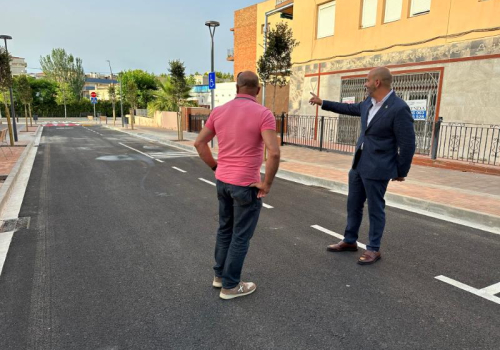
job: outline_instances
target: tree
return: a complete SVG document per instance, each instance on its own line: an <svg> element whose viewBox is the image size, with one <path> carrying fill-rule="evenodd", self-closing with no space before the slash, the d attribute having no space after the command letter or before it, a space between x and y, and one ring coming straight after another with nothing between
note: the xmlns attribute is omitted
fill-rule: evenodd
<svg viewBox="0 0 500 350"><path fill-rule="evenodd" d="M112 103L113 111L113 125L115 125L116 121L116 111L115 107L116 95L116 89L113 83L112 85L110 85L108 89L108 93Z"/></svg>
<svg viewBox="0 0 500 350"><path fill-rule="evenodd" d="M231 73L225 73L217 71L215 72L216 76L216 82L234 81L234 75ZM204 76L208 76L209 72L205 72L204 75Z"/></svg>
<svg viewBox="0 0 500 350"><path fill-rule="evenodd" d="M10 113L7 101L6 91L12 86L12 78L10 66L10 57L6 50L2 47L0 47L0 92L3 96L3 100L5 108L5 112L8 126L10 141L10 145L14 147L14 139L11 121L10 117Z"/></svg>
<svg viewBox="0 0 500 350"><path fill-rule="evenodd" d="M73 90L71 88L70 84L65 82L61 82L63 83L59 83L56 89L56 103L59 105L64 105L65 114L65 118L67 118L67 105L68 105L78 100L78 99L75 95Z"/></svg>
<svg viewBox="0 0 500 350"><path fill-rule="evenodd" d="M64 104L65 110L65 117L67 117L66 108L68 102L65 94L71 92L71 96L68 96L70 101L72 97L80 100L85 82L85 74L82 65L82 60L76 56L76 58L71 54L67 54L64 49L59 48L52 50L51 54L44 57L40 57L40 64L44 73L48 79L57 83L60 87L60 91L62 94L62 104Z"/></svg>
<svg viewBox="0 0 500 350"><path fill-rule="evenodd" d="M29 80L26 75L20 75L16 80L16 84L17 90L19 97L20 102L24 105L24 109L26 126L26 131L28 131L28 117L27 106L31 104L33 100L32 91ZM30 123L32 126L31 117L30 119Z"/></svg>
<svg viewBox="0 0 500 350"><path fill-rule="evenodd" d="M134 128L134 111L137 107L138 97L138 90L137 85L133 80L129 80L125 86L125 91L124 95L126 100L130 105L130 117L132 131Z"/></svg>
<svg viewBox="0 0 500 350"><path fill-rule="evenodd" d="M300 44L293 37L293 33L286 23L278 23L275 28L271 29L266 35L267 45L265 51L258 61L257 64L257 68L258 74L263 84L269 84L273 85L274 89L272 108L273 112L275 107L276 89L279 85L280 88L286 86L289 80L290 72L292 66L291 57L293 49Z"/></svg>
<svg viewBox="0 0 500 350"><path fill-rule="evenodd" d="M44 115L44 114L48 116L49 111L52 111L57 108L57 104L56 100L58 84L47 79L29 79L30 83L33 93L33 110L35 114Z"/></svg>
<svg viewBox="0 0 500 350"><path fill-rule="evenodd" d="M173 107L177 114L178 138L181 142L183 139L182 120L181 118L180 107L186 105L187 100L190 96L191 86L187 82L185 74L185 68L183 63L179 60L169 61L169 68L170 80L172 85L172 89Z"/></svg>
<svg viewBox="0 0 500 350"><path fill-rule="evenodd" d="M136 85L138 97L137 104L138 108L147 108L148 103L154 100L153 91L157 90L158 86L158 82L156 78L153 74L146 72L142 70L131 70L123 72L119 74L123 92L124 96L127 95L127 86L129 81L133 81Z"/></svg>
<svg viewBox="0 0 500 350"><path fill-rule="evenodd" d="M173 86L170 77L166 76L161 78L158 82L158 90L153 92L154 100L148 104L148 110L152 110L153 113L157 111L174 111L175 109L174 105L175 105L173 97Z"/></svg>

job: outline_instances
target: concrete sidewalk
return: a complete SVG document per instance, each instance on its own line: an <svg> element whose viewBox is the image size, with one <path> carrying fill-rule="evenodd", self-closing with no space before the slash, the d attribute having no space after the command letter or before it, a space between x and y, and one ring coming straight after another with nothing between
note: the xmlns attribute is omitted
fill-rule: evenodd
<svg viewBox="0 0 500 350"><path fill-rule="evenodd" d="M10 194L18 178L23 171L23 164L27 157L36 140L40 135L42 129L38 126L28 127L28 129L23 125L18 125L18 143L17 141L13 147L10 146L8 135L7 138L7 144L2 144L0 148L0 216L9 199Z"/></svg>
<svg viewBox="0 0 500 350"><path fill-rule="evenodd" d="M387 195L387 205L433 217L500 234L500 176L460 171L417 165L413 165L406 182L390 182ZM352 156L330 152L325 152L296 146L286 145L281 148L281 162L278 177L305 184L325 187L340 193L347 194L348 173L352 160ZM190 150L194 150L193 144L197 134L184 132L185 141L177 141L177 132L156 128L138 127L134 130L108 126L109 128L121 131L147 139L161 142ZM213 152L217 153L217 144L215 139Z"/></svg>

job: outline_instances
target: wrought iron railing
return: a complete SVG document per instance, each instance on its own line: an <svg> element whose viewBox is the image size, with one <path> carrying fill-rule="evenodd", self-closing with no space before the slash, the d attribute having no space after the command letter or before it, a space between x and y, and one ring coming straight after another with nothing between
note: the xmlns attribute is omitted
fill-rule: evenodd
<svg viewBox="0 0 500 350"><path fill-rule="evenodd" d="M350 153L354 152L355 146L360 133L360 125L359 118L353 117L322 117L294 115L283 115L276 117L277 127L277 131L282 137L282 144L289 144L313 148L317 148L321 150L327 150Z"/></svg>
<svg viewBox="0 0 500 350"><path fill-rule="evenodd" d="M429 156L433 159L450 159L496 166L500 166L500 125L488 125L457 123L443 123L440 118L439 122L433 123L426 121L415 121L416 145L416 153ZM323 150L347 153L353 153L360 133L360 117L323 117L296 115L284 115L276 116L277 132L281 137L282 145L288 144L313 148Z"/></svg>
<svg viewBox="0 0 500 350"><path fill-rule="evenodd" d="M450 159L490 165L500 165L500 125L487 125L460 123L448 123L444 122L440 124L439 139L436 157L439 158Z"/></svg>

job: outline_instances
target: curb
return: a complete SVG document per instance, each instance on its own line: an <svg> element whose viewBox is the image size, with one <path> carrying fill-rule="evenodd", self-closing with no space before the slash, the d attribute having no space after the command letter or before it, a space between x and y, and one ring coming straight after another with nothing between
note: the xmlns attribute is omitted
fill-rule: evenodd
<svg viewBox="0 0 500 350"><path fill-rule="evenodd" d="M40 142L42 126L38 126L37 132L36 130L35 134L35 138L28 144L18 160L12 169L3 185L0 188L0 213L3 211L4 207L8 201L15 184L20 173L20 171L24 164L29 153L33 147L38 147Z"/></svg>
<svg viewBox="0 0 500 350"><path fill-rule="evenodd" d="M450 222L478 229L496 234L500 234L500 217L460 208L445 205L416 198L391 193L387 192L385 197L387 206ZM336 193L347 195L348 191L348 185L344 183L285 170L278 170L277 177L294 182L311 186L315 186L324 187ZM263 165L260 172L265 171L265 167Z"/></svg>
<svg viewBox="0 0 500 350"><path fill-rule="evenodd" d="M500 234L500 216L490 215L470 210L445 205L416 198L386 192L386 205L403 210L438 219L478 229L496 234ZM326 188L336 193L347 195L348 191L348 184L318 177L297 173L292 171L279 169L276 175L279 178L298 183L310 186L317 186ZM130 133L125 131L114 129L121 132L144 139L195 152L197 151L193 146L183 145L173 141L156 138L147 134L135 133ZM261 173L265 172L264 164L261 168Z"/></svg>

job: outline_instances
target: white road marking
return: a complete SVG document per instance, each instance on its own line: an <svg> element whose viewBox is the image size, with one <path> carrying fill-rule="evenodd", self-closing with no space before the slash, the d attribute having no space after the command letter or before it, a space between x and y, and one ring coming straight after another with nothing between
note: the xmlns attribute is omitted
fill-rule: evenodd
<svg viewBox="0 0 500 350"><path fill-rule="evenodd" d="M15 232L12 231L10 232L4 232L0 233L0 275L1 275L3 267L7 254L13 234Z"/></svg>
<svg viewBox="0 0 500 350"><path fill-rule="evenodd" d="M216 186L216 184L208 180L201 178L199 178L199 180L209 184L213 186Z"/></svg>
<svg viewBox="0 0 500 350"><path fill-rule="evenodd" d="M344 236L335 232L329 230L318 225L312 225L311 227L325 233L337 238L342 239L344 238ZM358 246L359 247L365 250L366 250L366 245L359 242L357 242Z"/></svg>
<svg viewBox="0 0 500 350"><path fill-rule="evenodd" d="M498 294L500 293L500 283L497 283L488 287L483 288L482 291L484 291L488 293L493 295Z"/></svg>
<svg viewBox="0 0 500 350"><path fill-rule="evenodd" d="M445 276L440 275L435 277L437 279L441 281L478 296L493 302L500 305L500 298L495 296L487 291L492 287L497 287L492 289L493 292L498 289L499 284L494 285L483 289L477 289L452 279Z"/></svg>
<svg viewBox="0 0 500 350"><path fill-rule="evenodd" d="M134 151L144 155L152 159L156 159L155 158L145 153L133 148L126 145L122 143L118 143L121 145Z"/></svg>
<svg viewBox="0 0 500 350"><path fill-rule="evenodd" d="M155 159L157 162L164 163L164 161L157 159Z"/></svg>
<svg viewBox="0 0 500 350"><path fill-rule="evenodd" d="M273 209L274 207L270 205L263 203L263 205L262 203L263 207L270 209Z"/></svg>
<svg viewBox="0 0 500 350"><path fill-rule="evenodd" d="M186 171L174 166L172 166L172 168L183 173L186 173Z"/></svg>

